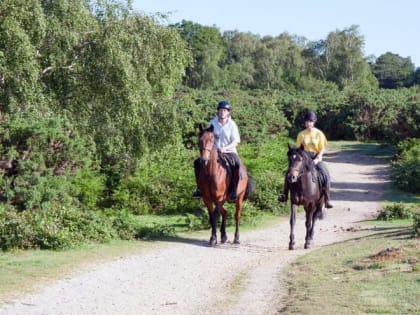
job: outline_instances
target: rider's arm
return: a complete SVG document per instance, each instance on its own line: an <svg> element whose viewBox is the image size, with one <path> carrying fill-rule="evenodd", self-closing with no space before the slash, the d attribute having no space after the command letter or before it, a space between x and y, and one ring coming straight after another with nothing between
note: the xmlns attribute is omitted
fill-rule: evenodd
<svg viewBox="0 0 420 315"><path fill-rule="evenodd" d="M324 155L325 148L322 148L321 151L318 152L315 159L313 160L315 164L320 163L318 162L322 161L323 153Z"/></svg>
<svg viewBox="0 0 420 315"><path fill-rule="evenodd" d="M230 150L231 149L232 149L236 148L239 143L239 141L234 141L229 144L219 149L223 153Z"/></svg>

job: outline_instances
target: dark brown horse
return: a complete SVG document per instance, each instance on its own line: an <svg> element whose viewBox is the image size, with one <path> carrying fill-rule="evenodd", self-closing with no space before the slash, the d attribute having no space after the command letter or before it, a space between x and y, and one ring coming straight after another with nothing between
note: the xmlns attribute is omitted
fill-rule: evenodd
<svg viewBox="0 0 420 315"><path fill-rule="evenodd" d="M203 200L208 210L210 225L211 223L211 232L210 245L213 246L217 244L217 237L216 233L219 214L221 215L222 221L220 230L221 236L221 243L227 242L226 227L227 211L224 206L229 197L229 188L232 177L230 167L223 155L217 149L215 143L215 137L213 125L207 128L200 127L199 140L200 160L202 165L200 171L198 179L198 185L201 191ZM235 202L236 207L235 216L236 229L235 230L234 243L239 245L239 227L241 215L241 211L246 194L249 181L245 166L242 163L240 173L240 178L237 191L238 198Z"/></svg>
<svg viewBox="0 0 420 315"><path fill-rule="evenodd" d="M316 168L310 153L303 150L303 148L293 148L289 146L289 149L287 153L288 159L288 163L287 180L289 185L290 191L291 208L290 225L291 226L289 248L290 250L294 249L295 242L294 237L294 227L296 220L296 213L299 205L303 205L306 215L306 233L304 249L310 248L314 233L314 227L316 219L322 218L322 213L324 202L324 198L321 178Z"/></svg>

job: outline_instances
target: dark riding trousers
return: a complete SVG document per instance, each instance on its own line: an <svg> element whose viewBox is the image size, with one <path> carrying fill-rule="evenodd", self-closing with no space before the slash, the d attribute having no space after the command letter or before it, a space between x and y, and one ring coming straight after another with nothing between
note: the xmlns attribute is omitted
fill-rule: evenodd
<svg viewBox="0 0 420 315"><path fill-rule="evenodd" d="M323 161L321 161L316 164L316 168L319 172L320 173L323 185L324 185L328 188L330 185L330 175L328 169L326 165ZM312 158L316 157L316 153L310 152Z"/></svg>
<svg viewBox="0 0 420 315"><path fill-rule="evenodd" d="M240 159L238 155L238 154L231 152L227 153L222 153L228 157L225 159L232 168L232 170L238 171L240 167ZM195 169L196 178L198 179L199 172L201 168L201 160L202 159L198 158L194 160L194 171Z"/></svg>

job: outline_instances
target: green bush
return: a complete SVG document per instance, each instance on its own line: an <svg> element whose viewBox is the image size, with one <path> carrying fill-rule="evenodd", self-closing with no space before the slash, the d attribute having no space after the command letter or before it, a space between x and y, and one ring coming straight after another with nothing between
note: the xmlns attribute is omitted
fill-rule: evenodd
<svg viewBox="0 0 420 315"><path fill-rule="evenodd" d="M98 175L98 167L93 158L95 150L93 143L80 137L68 121L58 118L42 118L29 113L9 120L7 119L0 124L0 151L2 151L0 173L0 201L7 203L20 210L28 210L44 208L51 203L77 207L80 203L91 206L99 196L101 188L92 193L93 187L102 187L99 183L102 179ZM92 185L94 178L97 183Z"/></svg>
<svg viewBox="0 0 420 315"><path fill-rule="evenodd" d="M420 213L416 213L414 216L414 222L413 226L414 232L415 237L420 237Z"/></svg>
<svg viewBox="0 0 420 315"><path fill-rule="evenodd" d="M402 203L393 203L395 204L385 206L379 213L377 219L379 220L383 220L387 221L395 219L409 219L413 218L414 214L414 212L406 205Z"/></svg>
<svg viewBox="0 0 420 315"><path fill-rule="evenodd" d="M284 178L287 167L287 144L289 140L282 136L278 136L265 142L261 142L257 144L247 144L240 147L241 156L248 169L248 171L255 181L256 185L256 193L251 203L259 210L277 212L282 212L284 208L278 201L278 196L282 191L284 183Z"/></svg>
<svg viewBox="0 0 420 315"><path fill-rule="evenodd" d="M403 190L408 192L417 193L420 191L420 138L412 138L411 139L407 139L399 143L397 147L398 151L396 158L392 163L393 170L392 177L398 187Z"/></svg>
<svg viewBox="0 0 420 315"><path fill-rule="evenodd" d="M91 211L81 211L77 209L71 209L63 207L58 207L53 209L45 210L16 212L12 209L4 209L0 210L0 247L4 250L15 248L19 248L26 249L30 248L51 249L58 249L71 248L86 242L105 242L118 236L112 226L112 221L108 219L100 213Z"/></svg>
<svg viewBox="0 0 420 315"><path fill-rule="evenodd" d="M160 151L143 155L135 172L126 178L122 179L118 187L113 194L114 208L121 209L126 209L135 214L165 214L184 213L193 211L196 207L195 203L191 200L191 193L195 186L195 180L193 166L193 161L197 152L185 150L182 146L172 145L168 145Z"/></svg>

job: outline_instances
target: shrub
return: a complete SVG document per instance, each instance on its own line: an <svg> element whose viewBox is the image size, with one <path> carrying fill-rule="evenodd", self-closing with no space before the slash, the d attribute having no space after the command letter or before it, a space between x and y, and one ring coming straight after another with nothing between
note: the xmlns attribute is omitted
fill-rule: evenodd
<svg viewBox="0 0 420 315"><path fill-rule="evenodd" d="M420 161L420 138L410 138L412 139L407 139L399 143L397 149L398 149L398 153L395 160L392 163L393 170L392 177L398 187L404 191L416 193L420 191L420 167L419 169Z"/></svg>
<svg viewBox="0 0 420 315"><path fill-rule="evenodd" d="M190 212L194 210L195 205L191 200L191 193L195 185L195 181L193 167L193 162L196 152L185 150L182 146L172 145L168 145L160 151L143 155L139 164L135 172L131 175L122 179L118 187L113 194L114 204L114 208L125 209L134 214L169 214Z"/></svg>
<svg viewBox="0 0 420 315"><path fill-rule="evenodd" d="M283 190L284 178L287 166L287 143L288 139L282 136L278 136L269 141L256 144L249 144L241 146L242 158L247 166L249 172L256 182L256 192L254 197L252 203L257 209L262 210L276 212L283 211L283 205L278 202L278 195Z"/></svg>
<svg viewBox="0 0 420 315"><path fill-rule="evenodd" d="M416 213L414 216L414 222L413 226L414 232L415 237L420 237L420 213Z"/></svg>
<svg viewBox="0 0 420 315"><path fill-rule="evenodd" d="M67 206L78 206L80 203L90 205L94 203L100 192L99 188L94 193L85 189L83 193L81 187L100 187L100 184L92 185L92 177L99 183L102 178L97 176L98 168L93 157L95 148L92 142L81 138L68 121L60 118L41 118L29 113L21 117L16 117L12 120L5 120L0 126L0 150L2 154L0 162L0 201L13 205L16 209L23 210L40 209L51 203Z"/></svg>
<svg viewBox="0 0 420 315"><path fill-rule="evenodd" d="M105 242L118 236L112 226L112 222L100 213L91 211L83 211L61 207L57 207L46 210L28 211L18 212L11 209L6 210L3 208L0 212L0 247L4 250L15 248L19 248L26 249L30 248L51 249L61 249L74 247L85 242Z"/></svg>
<svg viewBox="0 0 420 315"><path fill-rule="evenodd" d="M379 213L377 219L379 220L383 220L387 221L395 219L409 219L413 218L413 211L407 206L402 203L393 203L395 204L385 206Z"/></svg>

